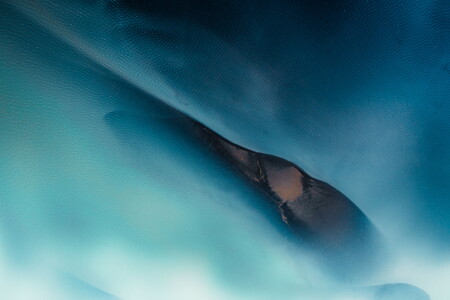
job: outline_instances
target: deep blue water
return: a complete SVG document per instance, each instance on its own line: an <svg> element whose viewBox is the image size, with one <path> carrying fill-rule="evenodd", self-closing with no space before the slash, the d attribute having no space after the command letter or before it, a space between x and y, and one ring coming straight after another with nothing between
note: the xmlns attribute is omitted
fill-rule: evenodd
<svg viewBox="0 0 450 300"><path fill-rule="evenodd" d="M406 285L380 290L374 286L398 283L414 285L434 299L448 299L450 271L450 189L448 184L450 137L450 5L445 1L234 1L53 1L1 0L0 5L0 175L0 296L6 299L242 299L415 299L424 299L420 291ZM227 139L251 150L283 157L344 193L362 210L382 234L387 253L382 268L359 282L342 282L336 274L324 269L311 253L286 239L279 217L268 210L258 193L192 137L182 123L188 118L195 119Z"/></svg>

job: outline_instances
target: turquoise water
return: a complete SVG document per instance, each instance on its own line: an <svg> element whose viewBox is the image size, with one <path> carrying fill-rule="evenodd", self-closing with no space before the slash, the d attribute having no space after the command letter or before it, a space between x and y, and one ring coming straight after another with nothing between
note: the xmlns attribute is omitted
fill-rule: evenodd
<svg viewBox="0 0 450 300"><path fill-rule="evenodd" d="M434 299L447 299L450 292L446 284L450 275L449 191L447 181L449 169L449 67L449 6L443 2L346 2L330 7L304 1L302 5L276 4L218 6L207 16L208 8L190 9L182 5L174 11L161 4L162 13L152 14L156 8L126 2L78 1L19 1L1 1L0 52L0 205L0 296L6 299L404 299L426 299L421 292L407 285L381 289L373 286L394 283L415 285ZM223 136L250 149L283 157L344 192L369 218L382 234L389 253L382 269L360 282L344 282L329 272L307 250L286 240L278 215L269 212L258 194L230 169L192 138L182 125L186 116L196 119Z"/></svg>

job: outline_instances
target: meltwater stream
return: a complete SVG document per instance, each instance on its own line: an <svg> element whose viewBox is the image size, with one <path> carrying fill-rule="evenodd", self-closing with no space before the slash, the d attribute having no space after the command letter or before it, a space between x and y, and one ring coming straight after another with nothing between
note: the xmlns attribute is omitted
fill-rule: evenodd
<svg viewBox="0 0 450 300"><path fill-rule="evenodd" d="M434 299L449 299L450 254L449 126L449 5L444 1L196 1L100 1L0 0L0 299Z"/></svg>

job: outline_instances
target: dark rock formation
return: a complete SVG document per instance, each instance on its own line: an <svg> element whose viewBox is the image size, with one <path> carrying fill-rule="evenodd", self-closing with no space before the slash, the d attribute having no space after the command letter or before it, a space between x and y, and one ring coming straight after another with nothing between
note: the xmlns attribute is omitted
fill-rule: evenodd
<svg viewBox="0 0 450 300"><path fill-rule="evenodd" d="M344 279L348 279L371 273L375 266L379 253L378 232L362 211L343 194L328 184L312 177L299 167L292 163L282 158L249 150L232 143L202 125L199 125L198 133L211 149L221 156L248 181L262 191L278 210L281 218L299 242L311 248L327 266L331 266Z"/></svg>

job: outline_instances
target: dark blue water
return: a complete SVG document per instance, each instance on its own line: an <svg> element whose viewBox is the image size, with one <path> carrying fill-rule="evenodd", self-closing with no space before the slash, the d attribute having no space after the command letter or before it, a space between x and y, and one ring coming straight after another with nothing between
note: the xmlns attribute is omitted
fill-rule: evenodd
<svg viewBox="0 0 450 300"><path fill-rule="evenodd" d="M0 1L0 146L0 205L1 277L7 299L28 299L20 291L34 288L37 299L76 299L80 284L60 285L60 271L101 291L123 299L179 299L180 294L197 299L264 299L309 297L316 300L336 297L369 299L382 296L372 288L354 289L353 285L366 286L401 282L422 288L432 299L446 299L450 293L445 284L450 275L450 191L449 187L450 109L450 5L444 1L281 1L197 1L45 1ZM277 215L268 213L258 194L177 125L186 118L193 118L231 141L249 149L282 157L341 191L359 207L380 231L387 249L386 266L361 283L344 283L320 267L313 254L286 241ZM412 292L400 290L396 299Z"/></svg>

